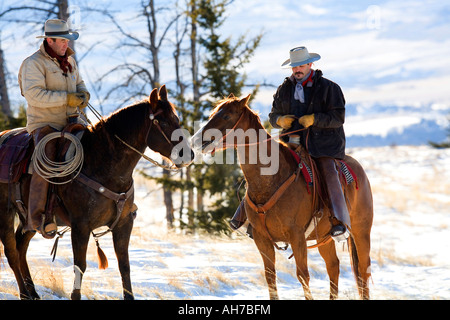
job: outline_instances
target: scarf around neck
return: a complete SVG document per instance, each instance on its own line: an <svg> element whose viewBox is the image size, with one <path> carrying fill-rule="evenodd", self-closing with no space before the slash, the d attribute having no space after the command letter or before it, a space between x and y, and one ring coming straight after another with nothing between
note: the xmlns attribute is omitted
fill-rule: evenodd
<svg viewBox="0 0 450 320"><path fill-rule="evenodd" d="M313 82L312 78L314 74L314 70L310 70L309 74L302 79L297 81L295 88L294 97L295 99L301 101L299 102L303 103L305 102L304 93L303 87L309 82Z"/></svg>
<svg viewBox="0 0 450 320"><path fill-rule="evenodd" d="M50 47L45 39L44 40L44 44L45 50L52 58L56 58L58 61L61 69L65 75L66 75L68 71L72 72L72 67L68 60L68 54L67 50L64 56L60 56Z"/></svg>

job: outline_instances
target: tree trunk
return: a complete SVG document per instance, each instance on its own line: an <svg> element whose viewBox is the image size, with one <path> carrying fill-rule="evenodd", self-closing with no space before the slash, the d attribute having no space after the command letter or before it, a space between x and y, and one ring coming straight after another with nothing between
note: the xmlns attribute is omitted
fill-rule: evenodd
<svg viewBox="0 0 450 320"><path fill-rule="evenodd" d="M0 41L0 103L1 111L7 116L12 116L11 112L9 99L7 90L6 77L6 64L4 60L3 49L2 51L1 42L1 38Z"/></svg>
<svg viewBox="0 0 450 320"><path fill-rule="evenodd" d="M169 229L173 229L174 216L174 212L172 196L172 192L169 187L164 187L163 189L164 201L166 208L166 215L167 225ZM170 172L167 170L163 169L163 175L165 179L169 179Z"/></svg>
<svg viewBox="0 0 450 320"><path fill-rule="evenodd" d="M189 214L188 217L188 227L193 229L194 225L194 219L192 214L190 213L194 212L194 192L192 188L189 188L188 191L188 203L187 205ZM191 174L191 167L187 167L186 170L186 182L188 183L192 181Z"/></svg>
<svg viewBox="0 0 450 320"><path fill-rule="evenodd" d="M58 18L67 22L68 22L70 17L69 6L68 0L57 0L58 12ZM69 47L73 50L75 51L75 41L71 40L69 42Z"/></svg>

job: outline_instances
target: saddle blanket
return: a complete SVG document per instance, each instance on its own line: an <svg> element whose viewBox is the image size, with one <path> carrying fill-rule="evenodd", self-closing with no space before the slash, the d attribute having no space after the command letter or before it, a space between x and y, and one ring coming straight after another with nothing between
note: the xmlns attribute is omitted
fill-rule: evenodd
<svg viewBox="0 0 450 320"><path fill-rule="evenodd" d="M19 128L2 132L0 138L0 183L8 183L17 182L22 174L25 172L33 150L29 147L32 142L32 136L23 128Z"/></svg>

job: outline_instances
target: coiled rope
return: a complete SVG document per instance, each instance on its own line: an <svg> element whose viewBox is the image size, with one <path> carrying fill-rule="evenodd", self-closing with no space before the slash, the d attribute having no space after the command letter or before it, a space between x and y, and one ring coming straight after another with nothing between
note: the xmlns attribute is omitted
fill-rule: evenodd
<svg viewBox="0 0 450 320"><path fill-rule="evenodd" d="M52 184L57 184L59 185L68 183L77 177L81 170L84 160L84 154L82 145L79 139L75 136L69 133L54 132L49 134L42 138L35 148L34 154L32 160L34 169L43 179ZM62 137L68 139L75 145L75 151L73 157L62 162L54 161L48 158L45 152L45 147L50 140L61 138ZM67 176L72 176L67 181L54 181L50 179L69 177Z"/></svg>

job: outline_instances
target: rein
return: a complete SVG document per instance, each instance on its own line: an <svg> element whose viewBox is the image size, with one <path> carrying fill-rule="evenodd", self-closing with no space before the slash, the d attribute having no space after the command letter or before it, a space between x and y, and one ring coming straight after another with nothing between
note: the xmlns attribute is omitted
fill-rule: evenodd
<svg viewBox="0 0 450 320"><path fill-rule="evenodd" d="M170 165L165 165L161 164L147 156L126 142L125 141L115 134L115 137L126 146L140 155L146 160L159 167L167 170L174 171L178 171L179 169L173 164L169 166ZM150 113L149 118L152 122L150 124L149 128L146 135L146 139L147 141L148 137L153 124L157 128L166 140L172 147L174 145L173 144L164 132L159 124L159 122L155 117L161 113L162 113L162 110L160 110L154 114L151 110Z"/></svg>
<svg viewBox="0 0 450 320"><path fill-rule="evenodd" d="M272 140L294 133L304 131L309 129L307 128L301 128L296 130L295 130L276 135L262 141L255 142L253 143L235 144L231 145L227 145L225 140L225 144L223 144L223 148L221 149L225 149L229 147L229 146L238 147L252 146L271 141ZM243 111L240 117L232 128L228 130L228 132L223 136L219 142L224 140L231 132L235 130L239 123L242 119L244 115L244 111ZM298 119L298 116L294 118Z"/></svg>
<svg viewBox="0 0 450 320"><path fill-rule="evenodd" d="M160 167L160 168L172 171L177 171L179 170L174 164L170 165L165 165L161 164L155 160L152 159L129 144L122 139L116 134L114 136L122 143L129 148L140 155L142 157L156 166ZM151 121L149 128L147 132L146 139L147 141L152 125L155 125L160 132L169 144L173 145L170 140L164 132L159 124L159 121L155 117L161 113L162 113L162 110L157 111L159 112L153 113L151 109L149 117ZM88 108L92 111L99 121L103 121L103 119L99 112L88 102ZM92 123L87 117L85 113L80 110L86 118L92 126Z"/></svg>

